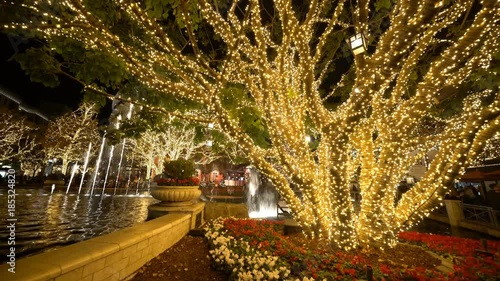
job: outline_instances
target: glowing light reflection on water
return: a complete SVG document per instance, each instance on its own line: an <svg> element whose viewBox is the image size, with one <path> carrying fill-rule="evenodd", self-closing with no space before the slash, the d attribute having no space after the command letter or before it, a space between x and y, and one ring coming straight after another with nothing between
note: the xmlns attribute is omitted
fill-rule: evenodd
<svg viewBox="0 0 500 281"><path fill-rule="evenodd" d="M112 232L145 221L147 217L147 207L158 201L150 197L142 196L76 196L76 194L66 194L62 191L51 194L44 190L38 189L16 189L16 200L15 216L17 220L15 234L16 259L26 256L47 251ZM0 263L7 261L9 229L3 226L0 230ZM6 222L7 216L7 190L0 188L0 209L5 211L0 212L0 221Z"/></svg>

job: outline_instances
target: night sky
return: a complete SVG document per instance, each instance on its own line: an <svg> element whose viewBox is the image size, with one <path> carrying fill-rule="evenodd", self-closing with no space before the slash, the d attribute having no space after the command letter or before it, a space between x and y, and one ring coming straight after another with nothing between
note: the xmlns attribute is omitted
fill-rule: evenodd
<svg viewBox="0 0 500 281"><path fill-rule="evenodd" d="M8 37L4 34L0 34L0 85L21 97L25 103L41 110L49 115L60 115L70 110L74 110L82 100L81 86L64 77L60 77L60 86L56 88L45 88L42 84L31 82L29 76L27 76L16 61L12 58L15 53L15 50ZM24 43L19 46L19 49L27 48L27 44Z"/></svg>

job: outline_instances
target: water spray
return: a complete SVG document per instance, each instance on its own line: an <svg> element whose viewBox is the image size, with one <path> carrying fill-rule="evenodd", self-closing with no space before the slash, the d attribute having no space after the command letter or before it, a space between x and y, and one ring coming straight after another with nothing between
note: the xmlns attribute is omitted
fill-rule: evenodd
<svg viewBox="0 0 500 281"><path fill-rule="evenodd" d="M66 192L67 195L68 193L70 188L74 175L78 168L78 162L76 162L73 166L72 171L68 185Z"/></svg>
<svg viewBox="0 0 500 281"><path fill-rule="evenodd" d="M90 196L94 195L93 194L94 189L99 169L103 152L103 150L106 138L105 140L105 138L106 132L103 137L99 154L98 159L96 163L94 174L94 178L92 184Z"/></svg>
<svg viewBox="0 0 500 281"><path fill-rule="evenodd" d="M90 154L92 143L89 143L89 145L88 150L86 155L82 172L82 175L79 187L78 194L79 196L81 191L81 190L84 180L85 175L87 170L87 166Z"/></svg>

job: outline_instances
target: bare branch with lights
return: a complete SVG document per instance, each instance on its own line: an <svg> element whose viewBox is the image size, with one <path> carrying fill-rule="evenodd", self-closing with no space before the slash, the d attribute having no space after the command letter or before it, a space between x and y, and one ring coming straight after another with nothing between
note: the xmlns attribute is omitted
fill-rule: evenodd
<svg viewBox="0 0 500 281"><path fill-rule="evenodd" d="M36 129L28 123L25 117L17 113L10 111L3 107L0 116L0 162L15 160L21 160L30 153L37 144L37 140L33 137L33 133Z"/></svg>
<svg viewBox="0 0 500 281"><path fill-rule="evenodd" d="M66 174L67 168L70 162L78 161L84 157L89 143L92 143L93 149L97 148L100 137L98 130L97 113L95 105L86 103L82 103L78 109L72 112L66 114L52 121L50 121L43 141L43 149L46 157L50 159L57 158L62 160L62 164L61 173Z"/></svg>

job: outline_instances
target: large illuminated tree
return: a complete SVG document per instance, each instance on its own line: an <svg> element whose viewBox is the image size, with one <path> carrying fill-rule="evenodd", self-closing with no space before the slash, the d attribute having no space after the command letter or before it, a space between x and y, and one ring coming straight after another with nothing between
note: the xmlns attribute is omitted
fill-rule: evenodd
<svg viewBox="0 0 500 281"><path fill-rule="evenodd" d="M91 142L93 151L96 151L101 138L98 130L97 113L95 105L87 103L82 103L78 109L61 116L50 122L44 136L43 145L45 156L51 159L56 158L62 159L62 173L66 174L67 168L70 162L80 161L83 162L84 156Z"/></svg>
<svg viewBox="0 0 500 281"><path fill-rule="evenodd" d="M360 244L394 245L399 231L421 220L438 204L444 191L482 149L485 143L500 127L500 97L498 93L498 76L500 3L496 0L474 0L331 1L311 0L296 8L291 1L234 1L228 5L223 0L159 1L153 0L143 1L39 0L25 6L32 14L27 22L18 21L5 27L36 33L52 44L53 52L68 53L60 38L79 43L89 55L101 54L155 95L132 93L132 99L155 111L165 109L159 98L168 96L198 104L199 115L183 113L184 118L211 116L218 128L237 143L254 165L270 179L289 205L295 218L308 234L327 238L347 249ZM415 161L433 147L440 149L424 177L396 203L394 199L398 183ZM348 54L344 40L357 33L365 33L368 42L367 51L355 56ZM359 212L355 212L349 194L351 183L357 177L362 198ZM451 101L461 104L459 111L436 117L442 105ZM94 81L77 74L88 88L103 93ZM261 133L253 134L243 125L250 120ZM206 37L220 38L220 43L211 50ZM173 17L180 28L180 32L168 24ZM314 132L314 142L308 142L305 137ZM344 68L349 68L341 78L335 78ZM180 111L166 110L173 116L181 115ZM493 83L481 83L485 78Z"/></svg>

